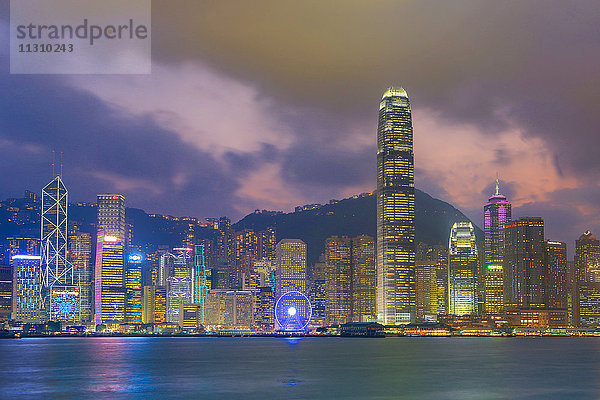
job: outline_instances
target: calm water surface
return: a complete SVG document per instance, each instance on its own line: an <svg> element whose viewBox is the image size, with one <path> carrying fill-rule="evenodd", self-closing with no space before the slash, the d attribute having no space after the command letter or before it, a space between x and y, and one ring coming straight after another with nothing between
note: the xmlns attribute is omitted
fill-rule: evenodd
<svg viewBox="0 0 600 400"><path fill-rule="evenodd" d="M328 338L281 339L269 338L43 338L39 339L0 340L0 398L5 399L189 399L495 399L600 399L600 338L388 338L384 339Z"/></svg>

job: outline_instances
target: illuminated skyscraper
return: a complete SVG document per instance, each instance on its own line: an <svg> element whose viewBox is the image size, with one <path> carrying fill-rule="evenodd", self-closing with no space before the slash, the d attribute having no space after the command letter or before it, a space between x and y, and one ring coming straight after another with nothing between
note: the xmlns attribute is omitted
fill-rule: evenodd
<svg viewBox="0 0 600 400"><path fill-rule="evenodd" d="M119 194L99 194L97 197L98 206L97 217L98 225L96 229L104 231L106 235L115 236L119 238L124 244L126 240L125 203L124 196Z"/></svg>
<svg viewBox="0 0 600 400"><path fill-rule="evenodd" d="M352 239L346 238L331 237L325 240L325 256L326 266L325 275L326 283L325 287L326 299L325 315L327 325L335 325L347 323L352 321L352 311L351 307L352 297Z"/></svg>
<svg viewBox="0 0 600 400"><path fill-rule="evenodd" d="M326 298L325 311L325 322L330 325L342 324L350 322L366 322L375 320L375 245L373 237L363 235L353 238L347 238L329 237L325 243L325 294Z"/></svg>
<svg viewBox="0 0 600 400"><path fill-rule="evenodd" d="M142 271L143 255L138 252L132 252L128 254L127 259L125 273L126 305L125 303L125 320L130 323L142 323Z"/></svg>
<svg viewBox="0 0 600 400"><path fill-rule="evenodd" d="M193 248L174 248L172 252L163 253L161 264L166 268L167 280L166 278L167 288L167 322L179 322L179 312L181 304L189 304L193 303L193 285L192 281L194 265L193 252Z"/></svg>
<svg viewBox="0 0 600 400"><path fill-rule="evenodd" d="M193 285L192 302L199 305L201 314L200 319L201 323L205 324L206 304L206 297L212 288L211 284L212 278L210 269L206 268L205 249L205 245L194 245L194 259L193 280L192 287Z"/></svg>
<svg viewBox="0 0 600 400"><path fill-rule="evenodd" d="M417 322L430 321L437 321L438 309L438 292L439 290L437 276L437 262L432 260L430 261L421 261L417 260L415 269L416 281L416 316Z"/></svg>
<svg viewBox="0 0 600 400"><path fill-rule="evenodd" d="M546 254L545 256L547 272L547 307L552 308L567 309L568 286L567 275L568 275L567 266L567 247L566 243L546 240Z"/></svg>
<svg viewBox="0 0 600 400"><path fill-rule="evenodd" d="M455 222L451 229L449 242L448 269L449 314L460 315L476 314L477 310L477 281L478 257L475 233L472 223L468 222Z"/></svg>
<svg viewBox="0 0 600 400"><path fill-rule="evenodd" d="M573 300L573 319L575 324L584 326L589 325L598 325L600 322L600 242L590 231L586 231L575 242L575 253L574 262L575 272Z"/></svg>
<svg viewBox="0 0 600 400"><path fill-rule="evenodd" d="M67 222L68 192L60 176L56 177L42 189L41 238L41 275L42 279L41 296L41 305L48 318L54 321L62 321L74 323L78 323L80 319L80 312L79 287L74 285L74 271L72 265L67 259Z"/></svg>
<svg viewBox="0 0 600 400"><path fill-rule="evenodd" d="M73 266L75 275L75 284L80 287L80 298L81 322L92 322L94 313L93 306L93 265L91 262L91 250L92 252L91 235L88 233L76 231L68 236L69 246L68 258Z"/></svg>
<svg viewBox="0 0 600 400"><path fill-rule="evenodd" d="M9 320L12 312L13 286L13 267L9 265L0 265L0 321L4 321Z"/></svg>
<svg viewBox="0 0 600 400"><path fill-rule="evenodd" d="M504 300L503 293L504 289L503 282L503 260L505 243L504 242L504 225L512 219L511 212L511 205L505 196L499 193L499 181L497 178L495 194L489 198L488 202L484 207L484 261L485 309L485 313L490 314L499 314L503 308L504 304Z"/></svg>
<svg viewBox="0 0 600 400"><path fill-rule="evenodd" d="M413 133L410 106L408 96L403 88L391 87L384 93L379 109L379 118L377 135L377 319L384 324L403 324L415 321L415 250L414 246L415 228Z"/></svg>
<svg viewBox="0 0 600 400"><path fill-rule="evenodd" d="M352 238L352 317L354 322L370 322L376 320L376 272L375 249L375 241L373 237L362 235Z"/></svg>
<svg viewBox="0 0 600 400"><path fill-rule="evenodd" d="M42 309L40 302L41 302L40 294L42 279L41 281L40 264L41 256L29 255L12 255L12 263L14 271L13 279L14 291L12 313L12 319L28 323L36 323L45 322L45 310Z"/></svg>
<svg viewBox="0 0 600 400"><path fill-rule="evenodd" d="M123 242L120 238L114 235L105 235L103 229L98 232L96 255L95 272L95 323L100 324L111 321L123 321L125 316L125 303L126 291L124 285Z"/></svg>
<svg viewBox="0 0 600 400"><path fill-rule="evenodd" d="M575 255L574 259L575 263L576 280L580 282L600 282L600 241L589 231L585 231L575 243Z"/></svg>
<svg viewBox="0 0 600 400"><path fill-rule="evenodd" d="M306 245L302 240L296 239L283 239L276 245L276 258L275 262L276 268L276 299L287 292L294 291L298 291L304 294L306 290Z"/></svg>
<svg viewBox="0 0 600 400"><path fill-rule="evenodd" d="M518 220L509 222L505 226L504 283L504 299L505 307L518 308L542 308L547 306L546 287L547 272L545 260L544 223L540 217L524 217Z"/></svg>

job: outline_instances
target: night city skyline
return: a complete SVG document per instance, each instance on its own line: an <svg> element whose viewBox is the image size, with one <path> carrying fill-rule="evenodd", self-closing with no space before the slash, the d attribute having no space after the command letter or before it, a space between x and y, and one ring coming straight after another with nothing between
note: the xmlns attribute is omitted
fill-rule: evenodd
<svg viewBox="0 0 600 400"><path fill-rule="evenodd" d="M495 4L405 4L397 11L408 17L399 25L371 22L394 14L396 6L389 2L374 10L359 4L332 11L333 5L305 3L289 14L286 4L270 5L259 3L246 10L252 18L237 18L230 8L244 8L241 4L198 5L181 2L171 14L163 12L161 3L154 5L153 73L149 76L6 76L2 81L3 168L11 178L1 182L0 198L17 197L24 190L42 186L50 177L51 149L65 152L64 180L70 187L72 200L92 202L99 192L123 192L131 206L162 214L206 216L229 215L234 221L257 208L289 211L298 204L320 203L375 189L374 133L376 129L376 105L382 91L392 84L403 85L411 95L415 130L415 186L459 208L480 227L481 201L494 193L494 179L499 172L504 193L512 200L514 216L542 216L547 223L549 237L568 242L586 230L598 231L597 180L599 167L593 153L598 116L592 109L599 85L582 84L596 80L591 55L598 48L594 21L597 11L590 3L536 7L534 2L506 7ZM384 53L385 46L373 45L378 37L394 36L397 29L409 29L418 42L398 34L399 54ZM0 18L0 41L8 41L7 21ZM309 21L315 30L313 35L296 35ZM236 27L233 31L213 22L223 17ZM283 35L269 37L265 32L286 25ZM0 53L3 69L8 69L7 53ZM201 23L187 24L187 15L194 15ZM226 108L229 117L217 117ZM352 24L335 24L342 19ZM353 30L342 26L362 26Z"/></svg>
<svg viewBox="0 0 600 400"><path fill-rule="evenodd" d="M600 2L587 0L474 1L470 0L293 1L189 0L0 0L0 398L289 399L592 399L600 397L600 193Z"/></svg>

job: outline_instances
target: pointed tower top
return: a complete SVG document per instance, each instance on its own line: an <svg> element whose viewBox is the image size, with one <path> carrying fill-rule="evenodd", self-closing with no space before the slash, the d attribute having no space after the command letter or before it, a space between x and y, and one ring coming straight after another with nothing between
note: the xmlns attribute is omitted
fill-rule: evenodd
<svg viewBox="0 0 600 400"><path fill-rule="evenodd" d="M383 100L387 97L404 97L408 98L408 95L404 88L400 87L396 87L392 86L387 89L384 93L382 97Z"/></svg>
<svg viewBox="0 0 600 400"><path fill-rule="evenodd" d="M496 185L495 192L495 196L498 196L499 194L499 178L497 173Z"/></svg>

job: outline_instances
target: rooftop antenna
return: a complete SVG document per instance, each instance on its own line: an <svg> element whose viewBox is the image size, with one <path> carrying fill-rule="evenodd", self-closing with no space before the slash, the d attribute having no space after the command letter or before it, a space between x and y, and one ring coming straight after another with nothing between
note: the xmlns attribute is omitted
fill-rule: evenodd
<svg viewBox="0 0 600 400"><path fill-rule="evenodd" d="M52 151L53 160L51 166L52 164L52 178L56 177L55 176L55 166L56 156L54 148Z"/></svg>
<svg viewBox="0 0 600 400"><path fill-rule="evenodd" d="M63 153L61 150L60 155L60 171L59 169L60 173L59 174L62 180L63 170Z"/></svg>
<svg viewBox="0 0 600 400"><path fill-rule="evenodd" d="M497 171L496 186L495 194L496 196L499 195L499 175Z"/></svg>

